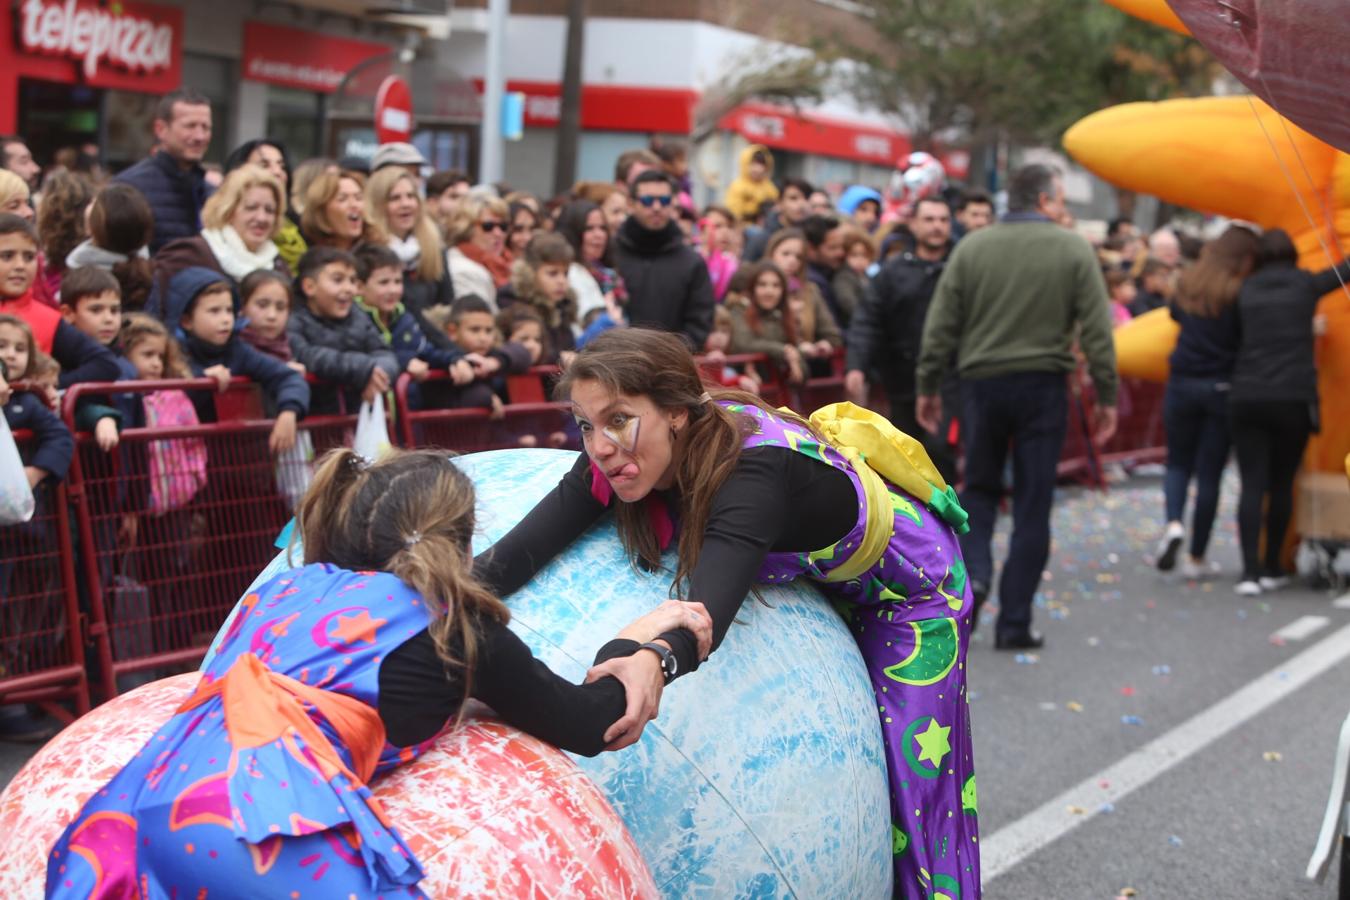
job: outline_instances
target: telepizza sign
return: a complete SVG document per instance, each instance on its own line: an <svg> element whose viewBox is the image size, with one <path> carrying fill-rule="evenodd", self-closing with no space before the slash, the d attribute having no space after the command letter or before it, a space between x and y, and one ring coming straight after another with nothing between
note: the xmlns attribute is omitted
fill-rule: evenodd
<svg viewBox="0 0 1350 900"><path fill-rule="evenodd" d="M58 75L70 69L70 77L56 80L82 81L92 86L137 90L149 93L161 93L178 88L181 75L182 10L150 4L113 2L104 6L87 0L20 0L15 5L15 51L35 58L33 64L66 62L50 74Z"/></svg>

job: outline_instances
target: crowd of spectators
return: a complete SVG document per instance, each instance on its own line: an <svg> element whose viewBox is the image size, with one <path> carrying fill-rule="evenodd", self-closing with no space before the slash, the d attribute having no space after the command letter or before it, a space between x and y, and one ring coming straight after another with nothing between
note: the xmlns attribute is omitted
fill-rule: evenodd
<svg viewBox="0 0 1350 900"><path fill-rule="evenodd" d="M225 384L241 375L260 385L274 454L294 452L306 415L345 412L388 392L406 372L415 408L482 407L498 415L511 400L507 375L538 365L567 366L577 351L606 329L641 326L678 333L732 386L756 392L768 378L795 385L842 370L846 395L859 404L879 396L898 428L921 439L941 473L954 484L963 471L974 536L966 554L979 601L992 591L988 541L1011 446L1018 563L1004 568L999 640L1010 646L1038 646L1029 628L1031 599L1048 550L1051 491L1066 420L1063 375L1086 357L1099 404L1098 439L1114 430L1117 387L1109 329L1166 305L1183 328L1167 396L1169 450L1166 531L1158 565L1175 565L1188 483L1200 483L1187 571L1201 570L1229 440L1229 399L1244 479L1243 543L1252 590L1281 578L1271 558L1254 559L1265 493L1287 494L1297 454L1270 436L1316 427L1310 375L1286 367L1309 339L1300 317L1277 352L1267 346L1287 310L1268 311L1274 286L1314 296L1328 278L1291 287L1258 265L1288 266L1288 248L1245 231L1204 244L1165 228L1146 236L1128 219L1116 219L1097 248L1073 233L1057 173L1032 165L1012 176L1008 214L998 223L993 198L979 190L927 196L889 217L881 193L860 184L837 197L798 177L775 177L773 153L761 145L747 146L722 202L694 209L685 144L665 139L620 155L611 182L579 182L566 195L543 199L505 184L476 185L461 171L433 171L412 144L384 144L370 161L290 158L282 142L265 137L246 141L208 171L214 112L204 95L187 88L161 98L154 117L154 152L110 179L95 165L43 167L19 136L0 140L0 399L11 427L31 430L39 441L25 474L37 492L63 478L72 454L71 436L53 410L59 391L75 383L197 375ZM123 428L212 421L210 396L82 403L76 422L111 453ZM1269 503L1270 528L1281 532L1289 515L1280 500ZM727 365L738 354L760 354L764 363Z"/></svg>

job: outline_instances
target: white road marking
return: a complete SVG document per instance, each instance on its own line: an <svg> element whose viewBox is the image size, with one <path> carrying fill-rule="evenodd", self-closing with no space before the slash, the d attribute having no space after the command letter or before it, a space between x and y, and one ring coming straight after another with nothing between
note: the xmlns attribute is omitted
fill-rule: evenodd
<svg viewBox="0 0 1350 900"><path fill-rule="evenodd" d="M1107 768L1092 775L980 842L982 881L987 885L1016 866L1023 860L1097 815L1104 803L1118 804L1121 800L1238 727L1350 656L1350 625L1346 625L1284 663L1253 680L1239 690ZM1070 806L1083 811L1079 815L1069 811Z"/></svg>
<svg viewBox="0 0 1350 900"><path fill-rule="evenodd" d="M1305 615L1291 622L1274 633L1271 638L1286 641L1298 641L1303 640L1325 627L1330 621L1328 617L1316 615Z"/></svg>
<svg viewBox="0 0 1350 900"><path fill-rule="evenodd" d="M1338 609L1350 609L1350 593L1346 593L1333 601L1332 606Z"/></svg>

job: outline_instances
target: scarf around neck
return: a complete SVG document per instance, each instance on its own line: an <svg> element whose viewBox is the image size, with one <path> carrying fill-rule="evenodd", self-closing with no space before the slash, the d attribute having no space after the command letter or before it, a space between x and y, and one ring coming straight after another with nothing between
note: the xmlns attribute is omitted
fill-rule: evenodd
<svg viewBox="0 0 1350 900"><path fill-rule="evenodd" d="M128 255L114 252L95 245L90 238L75 247L66 258L65 263L66 269L71 269L86 266L92 266L111 270L115 266L125 262L129 259ZM149 259L148 247L142 247L136 253L137 257L144 259Z"/></svg>
<svg viewBox="0 0 1350 900"><path fill-rule="evenodd" d="M407 238L400 238L393 236L389 237L388 245L399 258L403 265L405 271L417 270L421 256L421 249L415 233L410 233Z"/></svg>
<svg viewBox="0 0 1350 900"><path fill-rule="evenodd" d="M499 289L506 286L511 281L511 262L505 255L499 256L492 256L481 248L469 241L463 241L457 245L457 249L466 257L487 269L495 285Z"/></svg>
<svg viewBox="0 0 1350 900"><path fill-rule="evenodd" d="M201 234L225 274L236 281L240 281L255 270L274 268L278 253L275 243L269 238L255 251L249 250L233 227L228 226L218 229L202 229Z"/></svg>

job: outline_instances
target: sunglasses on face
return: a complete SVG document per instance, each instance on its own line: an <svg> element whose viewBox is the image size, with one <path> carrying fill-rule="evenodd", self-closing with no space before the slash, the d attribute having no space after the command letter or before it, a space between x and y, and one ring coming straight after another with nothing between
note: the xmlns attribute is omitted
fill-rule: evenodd
<svg viewBox="0 0 1350 900"><path fill-rule="evenodd" d="M673 201L673 197L669 195L649 195L636 198L640 204L646 207L660 206L663 207L669 206Z"/></svg>
<svg viewBox="0 0 1350 900"><path fill-rule="evenodd" d="M480 222L479 226L482 231L486 233L491 233L499 230L505 232L506 226L503 222L490 221L488 222Z"/></svg>

